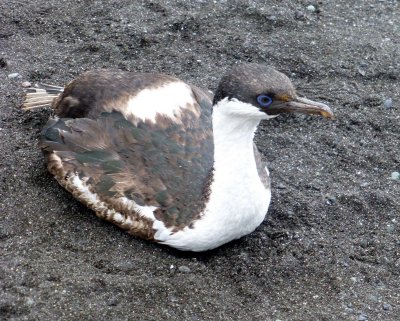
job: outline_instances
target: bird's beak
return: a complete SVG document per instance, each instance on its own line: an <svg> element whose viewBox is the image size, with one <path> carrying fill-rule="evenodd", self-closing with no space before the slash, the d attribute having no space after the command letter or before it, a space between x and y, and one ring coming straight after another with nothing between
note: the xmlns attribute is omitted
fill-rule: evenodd
<svg viewBox="0 0 400 321"><path fill-rule="evenodd" d="M297 112L307 114L313 114L320 115L326 118L335 119L334 115L330 108L327 105L304 98L300 97L295 97L297 98L287 101L280 101L272 104L268 109L268 114L273 114L288 113Z"/></svg>

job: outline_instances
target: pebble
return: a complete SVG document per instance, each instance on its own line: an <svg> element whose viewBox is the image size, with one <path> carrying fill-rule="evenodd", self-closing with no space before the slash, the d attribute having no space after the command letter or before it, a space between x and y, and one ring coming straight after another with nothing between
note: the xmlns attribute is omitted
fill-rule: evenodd
<svg viewBox="0 0 400 321"><path fill-rule="evenodd" d="M8 63L7 62L4 58L0 58L0 68L4 68L7 67Z"/></svg>
<svg viewBox="0 0 400 321"><path fill-rule="evenodd" d="M390 311L392 309L391 305L387 303L383 303L382 306L383 310Z"/></svg>
<svg viewBox="0 0 400 321"><path fill-rule="evenodd" d="M391 175L391 179L394 180L400 180L400 173L396 171L394 172L392 172Z"/></svg>
<svg viewBox="0 0 400 321"><path fill-rule="evenodd" d="M9 80L10 79L19 78L20 76L20 74L18 73L12 73L8 75Z"/></svg>
<svg viewBox="0 0 400 321"><path fill-rule="evenodd" d="M388 98L384 100L384 106L386 109L390 109L394 106L391 105L393 105L393 101L392 98Z"/></svg>
<svg viewBox="0 0 400 321"><path fill-rule="evenodd" d="M329 205L335 205L337 202L336 198L334 196L330 195L326 195L326 204Z"/></svg>
<svg viewBox="0 0 400 321"><path fill-rule="evenodd" d="M31 83L29 81L26 81L22 82L21 86L22 84L22 87L26 88L31 87Z"/></svg>
<svg viewBox="0 0 400 321"><path fill-rule="evenodd" d="M377 296L373 295L369 295L368 298L370 301L375 303L379 302L379 300Z"/></svg>
<svg viewBox="0 0 400 321"><path fill-rule="evenodd" d="M387 224L386 227L386 231L389 233L394 233L396 230L396 226L393 224Z"/></svg>
<svg viewBox="0 0 400 321"><path fill-rule="evenodd" d="M28 297L26 300L26 303L29 305L33 305L35 302L32 298Z"/></svg>
<svg viewBox="0 0 400 321"><path fill-rule="evenodd" d="M311 12L315 12L316 10L315 6L311 5L309 5L308 7L307 5L307 10Z"/></svg>
<svg viewBox="0 0 400 321"><path fill-rule="evenodd" d="M296 11L295 14L295 19L300 20L305 20L306 18L306 16L304 12L300 11Z"/></svg>
<svg viewBox="0 0 400 321"><path fill-rule="evenodd" d="M357 69L359 73L363 76L367 75L366 74L366 71L363 69L359 68Z"/></svg>
<svg viewBox="0 0 400 321"><path fill-rule="evenodd" d="M358 318L358 321L367 321L368 319L367 315L366 315L362 313L361 313Z"/></svg>
<svg viewBox="0 0 400 321"><path fill-rule="evenodd" d="M136 267L134 262L128 261L121 261L113 265L113 267L117 269L117 270L126 271L126 272L135 270Z"/></svg>
<svg viewBox="0 0 400 321"><path fill-rule="evenodd" d="M175 296L170 296L169 300L172 302L177 302L180 300Z"/></svg>
<svg viewBox="0 0 400 321"><path fill-rule="evenodd" d="M190 273L191 271L191 269L189 267L185 266L180 266L178 269L179 272L184 273Z"/></svg>
<svg viewBox="0 0 400 321"><path fill-rule="evenodd" d="M114 296L110 298L107 301L107 305L110 306L117 306L119 302L119 300L117 296Z"/></svg>

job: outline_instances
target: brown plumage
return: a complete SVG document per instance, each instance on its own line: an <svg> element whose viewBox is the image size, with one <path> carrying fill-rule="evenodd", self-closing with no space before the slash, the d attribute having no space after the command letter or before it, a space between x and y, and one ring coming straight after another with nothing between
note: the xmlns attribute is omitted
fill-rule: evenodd
<svg viewBox="0 0 400 321"><path fill-rule="evenodd" d="M49 121L42 133L40 145L46 156L49 170L63 187L96 212L98 216L112 221L112 215L106 212L113 210L138 222L143 219L136 213L126 209L120 201L120 197L125 197L141 206L156 206L155 216L167 226L178 230L192 222L199 214L204 207L207 184L212 173L213 157L213 150L211 120L211 98L210 94L196 87L191 87L195 104L191 107L196 111L181 113L180 124L159 114L156 119L156 125L150 121L143 121L132 116L124 117L123 111L128 101L144 88L155 88L178 80L172 77L164 75L139 74L126 72L94 71L84 74L66 86L64 90L54 101L52 107L60 119ZM91 192L97 195L100 201L107 205L105 209L97 204L89 202L74 186L70 180L71 173L79 176L86 184ZM130 226L119 224L128 231L146 239L154 237L150 222L144 218L142 227L139 223Z"/></svg>

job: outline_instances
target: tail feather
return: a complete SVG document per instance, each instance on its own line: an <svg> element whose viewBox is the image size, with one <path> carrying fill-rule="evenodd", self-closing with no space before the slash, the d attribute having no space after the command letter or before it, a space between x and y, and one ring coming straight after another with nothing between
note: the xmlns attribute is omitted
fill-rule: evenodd
<svg viewBox="0 0 400 321"><path fill-rule="evenodd" d="M36 87L32 87L28 88L26 94L23 105L22 104L22 109L27 110L37 109L40 108L51 107L54 100L62 93L64 88L62 87L45 84L40 84Z"/></svg>

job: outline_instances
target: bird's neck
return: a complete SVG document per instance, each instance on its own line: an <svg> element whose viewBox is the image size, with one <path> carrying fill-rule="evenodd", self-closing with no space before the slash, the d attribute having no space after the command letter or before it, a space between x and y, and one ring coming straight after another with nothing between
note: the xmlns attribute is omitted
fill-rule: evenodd
<svg viewBox="0 0 400 321"><path fill-rule="evenodd" d="M242 117L239 115L230 114L227 110L227 106L214 106L212 118L213 122L214 148L214 168L223 171L233 172L237 170L242 170L247 171L254 168L255 170L255 161L253 147L254 134L260 120L258 119Z"/></svg>
<svg viewBox="0 0 400 321"><path fill-rule="evenodd" d="M191 239L196 242L196 246L207 249L212 248L247 234L254 230L264 219L270 200L270 192L263 184L258 173L253 146L253 140L255 131L260 120L244 115L233 114L228 107L234 107L235 102L224 101L214 106L212 115L214 143L214 167L212 181L209 187L209 197L206 207L202 213L202 218L195 223Z"/></svg>

